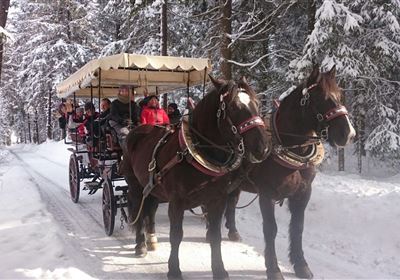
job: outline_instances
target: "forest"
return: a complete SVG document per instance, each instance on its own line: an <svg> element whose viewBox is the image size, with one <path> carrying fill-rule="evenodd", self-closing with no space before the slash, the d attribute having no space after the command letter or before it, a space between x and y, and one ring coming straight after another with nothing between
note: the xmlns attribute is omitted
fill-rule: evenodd
<svg viewBox="0 0 400 280"><path fill-rule="evenodd" d="M338 83L343 92L343 100L358 133L352 151L361 157L368 156L397 166L400 162L400 0L177 0L0 0L0 64L1 68L0 101L0 145L9 145L13 132L23 142L41 143L49 139L59 140L61 136L55 114L57 105L61 101L56 97L55 86L92 59L123 52L141 54L211 58L214 76L227 79L238 79L244 75L258 93L265 109L270 106L271 101L289 88L302 82L310 72L314 64L318 64L324 72L336 65ZM181 107L185 106L184 97L175 100Z"/></svg>

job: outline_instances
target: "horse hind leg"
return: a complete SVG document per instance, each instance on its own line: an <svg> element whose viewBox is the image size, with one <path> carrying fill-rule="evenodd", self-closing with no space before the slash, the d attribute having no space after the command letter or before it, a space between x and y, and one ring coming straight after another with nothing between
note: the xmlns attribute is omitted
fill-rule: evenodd
<svg viewBox="0 0 400 280"><path fill-rule="evenodd" d="M260 207L263 219L263 230L265 242L265 250L264 252L267 277L270 280L282 280L284 279L278 264L275 248L275 240L277 232L277 226L274 213L275 207L275 201L270 198L266 195L260 194L259 199Z"/></svg>
<svg viewBox="0 0 400 280"><path fill-rule="evenodd" d="M309 279L313 278L313 274L310 269L304 257L304 254L302 246L302 237L304 225L304 213L307 205L310 198L311 192L311 187L308 187L307 190L299 195L289 198L289 209L291 213L291 218L289 230L290 240L289 258L294 268L295 274L298 278Z"/></svg>
<svg viewBox="0 0 400 280"><path fill-rule="evenodd" d="M225 225L228 230L228 237L230 241L239 242L242 240L242 239L236 227L235 217L236 207L239 199L240 193L240 189L236 189L228 195L227 206L226 205L225 215L226 221Z"/></svg>
<svg viewBox="0 0 400 280"><path fill-rule="evenodd" d="M135 256L139 257L143 257L147 255L147 251L144 232L145 232L144 223L144 218L142 200L143 199L142 190L138 185L136 177L132 175L128 177L126 175L125 178L129 186L128 191L128 207L129 221L130 225L134 230L136 234Z"/></svg>
<svg viewBox="0 0 400 280"><path fill-rule="evenodd" d="M147 249L148 251L152 251L156 250L158 242L155 229L155 218L156 212L158 208L158 199L154 197L150 194L144 206L144 210L146 215L146 241Z"/></svg>

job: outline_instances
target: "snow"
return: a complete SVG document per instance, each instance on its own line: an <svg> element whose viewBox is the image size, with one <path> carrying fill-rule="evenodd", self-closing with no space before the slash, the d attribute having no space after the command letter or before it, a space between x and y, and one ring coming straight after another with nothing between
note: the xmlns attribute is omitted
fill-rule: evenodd
<svg viewBox="0 0 400 280"><path fill-rule="evenodd" d="M71 202L68 191L68 165L69 153L63 142L48 142L41 145L16 145L9 148L0 148L0 204L2 210L0 216L0 269L1 279L165 279L169 249L166 205L161 205L157 215L157 231L159 238L159 248L143 259L133 257L133 236L127 229L121 230L118 215L113 236L107 237L103 232L101 212L101 191L90 197L83 191L78 205ZM317 279L387 279L400 278L400 210L400 173L390 176L383 173L381 178L334 171L325 166L323 172L318 173L313 186L313 193L306 214L305 230L303 235L305 256ZM237 211L237 224L243 239L243 243L233 243L226 240L226 229L222 229L224 240L222 246L224 261L232 279L265 279L263 252L264 246L261 217L258 205L257 201L248 207ZM184 238L180 251L182 271L186 279L211 279L209 245L204 242L205 229L203 220L187 212L185 217ZM287 255L289 214L286 206L276 208L278 230L276 248L280 265L286 279L295 279ZM239 205L244 205L253 198L253 194L242 193Z"/></svg>

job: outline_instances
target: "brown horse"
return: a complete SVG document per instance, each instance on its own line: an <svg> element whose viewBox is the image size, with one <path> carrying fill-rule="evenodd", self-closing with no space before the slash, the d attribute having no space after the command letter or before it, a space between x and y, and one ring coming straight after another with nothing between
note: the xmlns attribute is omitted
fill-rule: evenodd
<svg viewBox="0 0 400 280"><path fill-rule="evenodd" d="M253 162L259 162L265 159L268 151L267 138L263 122L259 116L257 99L254 92L244 79L237 84L232 81L216 81L212 79L214 87L198 104L188 120L184 120L180 128L172 128L143 125L131 132L127 138L128 153L124 155L126 179L129 185L128 198L128 206L130 221L135 220L136 240L135 254L146 255L145 219L149 219L150 229L154 224L154 215L158 202L169 202L168 214L170 222L170 237L171 249L168 265L168 279L182 279L178 255L179 246L183 236L182 223L185 209L190 209L202 205L207 205L210 225L211 260L213 276L218 279L225 279L229 277L224 267L221 255L221 221L226 202L228 184L232 171L239 167L244 156ZM155 177L150 174L157 170ZM150 184L154 180L154 185Z"/></svg>
<svg viewBox="0 0 400 280"><path fill-rule="evenodd" d="M277 232L277 226L274 214L274 209L277 202L283 203L283 199L287 198L291 217L289 232L290 236L290 245L289 256L297 278L312 278L313 276L304 257L302 246L302 237L304 222L304 213L311 194L311 185L316 174L316 168L312 161L312 155L318 152L312 150L319 145L318 140L327 140L331 146L345 146L355 135L354 129L349 121L347 111L340 102L341 94L335 80L335 67L326 73L320 73L319 68L315 67L306 83L298 87L282 100L272 115L270 129L272 134L273 144L272 154L260 164L254 165L247 169L248 180L242 181L239 189L259 194L259 202L263 220L263 228L265 243L265 262L268 279L283 279L277 260L275 249L275 239ZM226 225L230 231L230 235L239 238L235 224L235 207L240 193L236 191L231 194L227 203L226 216L227 220Z"/></svg>

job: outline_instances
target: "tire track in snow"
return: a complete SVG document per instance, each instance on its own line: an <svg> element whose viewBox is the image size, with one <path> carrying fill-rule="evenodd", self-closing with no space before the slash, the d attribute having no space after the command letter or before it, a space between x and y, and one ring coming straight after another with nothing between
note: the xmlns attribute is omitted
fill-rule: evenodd
<svg viewBox="0 0 400 280"><path fill-rule="evenodd" d="M66 236L60 234L60 238L64 243L67 256L74 256L76 263L82 266L91 268L94 267L99 268L90 274L98 278L106 278L131 279L132 277L136 279L156 279L165 274L164 272L149 267L149 272L154 271L148 275L141 273L136 273L127 267L125 273L106 272L102 268L105 262L103 255L107 254L107 248L115 248L116 251L125 251L124 247L128 247L133 242L121 236L106 237L103 229L103 225L99 220L99 214L93 214L94 209L87 204L80 203L74 204L69 197L69 193L62 185L47 177L32 168L27 160L22 159L17 153L10 151L15 157L25 168L25 170L29 176L29 181L35 185L43 201L59 226L66 232ZM134 259L137 265L149 265L155 262L162 263L165 261L153 258L143 259ZM114 262L112 258L107 258L106 262L109 267L121 265L118 263ZM52 162L47 159L42 157L45 161ZM101 211L101 207L99 207L98 211Z"/></svg>

